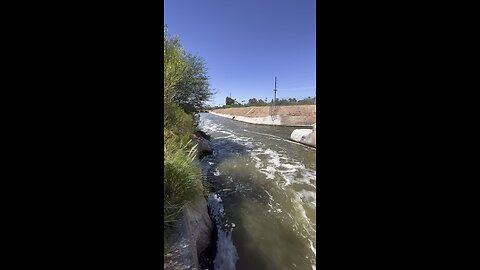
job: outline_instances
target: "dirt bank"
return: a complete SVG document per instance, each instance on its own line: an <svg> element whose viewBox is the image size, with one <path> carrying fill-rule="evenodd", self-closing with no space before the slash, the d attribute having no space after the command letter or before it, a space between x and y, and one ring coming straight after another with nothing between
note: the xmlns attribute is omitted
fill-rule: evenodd
<svg viewBox="0 0 480 270"><path fill-rule="evenodd" d="M290 116L316 116L316 105L296 105L292 106L278 106L273 109L273 107L265 106L260 106L244 107L234 108L218 109L212 111L217 113L249 117L262 117L271 115Z"/></svg>
<svg viewBox="0 0 480 270"><path fill-rule="evenodd" d="M300 105L296 106L285 106L271 107L265 106L245 107L237 108L217 109L210 112L219 116L226 117L231 119L248 123L266 125L295 126L310 126L316 123L316 109L315 105Z"/></svg>

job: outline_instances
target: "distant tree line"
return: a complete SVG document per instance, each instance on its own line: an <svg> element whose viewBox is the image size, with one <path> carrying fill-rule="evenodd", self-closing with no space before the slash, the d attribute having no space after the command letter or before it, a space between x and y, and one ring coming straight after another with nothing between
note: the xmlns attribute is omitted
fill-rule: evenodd
<svg viewBox="0 0 480 270"><path fill-rule="evenodd" d="M225 105L221 106L210 106L205 109L213 109L222 108L239 107L262 106L274 106L273 98L268 102L264 101L267 99L255 98L248 99L248 103L240 103L235 99L227 96L225 101ZM297 100L296 98L283 98L281 99L277 98L275 104L277 106L303 105L314 105L316 101L316 97L309 97Z"/></svg>

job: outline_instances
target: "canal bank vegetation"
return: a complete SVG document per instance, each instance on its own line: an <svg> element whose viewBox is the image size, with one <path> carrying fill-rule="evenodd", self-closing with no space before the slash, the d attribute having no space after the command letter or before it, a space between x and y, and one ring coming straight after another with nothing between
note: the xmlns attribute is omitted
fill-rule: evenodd
<svg viewBox="0 0 480 270"><path fill-rule="evenodd" d="M198 120L196 114L213 95L208 79L205 61L199 55L193 55L185 51L179 40L178 36L170 36L165 26L164 31L164 166L164 241L168 243L168 236L184 206L189 202L204 194L204 188L201 181L201 170L199 162L196 158L196 144L192 139L192 134L195 133Z"/></svg>

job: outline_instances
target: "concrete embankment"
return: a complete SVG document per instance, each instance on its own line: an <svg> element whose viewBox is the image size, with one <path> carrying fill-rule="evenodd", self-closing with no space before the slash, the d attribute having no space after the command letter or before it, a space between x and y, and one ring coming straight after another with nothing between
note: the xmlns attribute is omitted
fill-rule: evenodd
<svg viewBox="0 0 480 270"><path fill-rule="evenodd" d="M179 220L178 226L171 237L171 245L167 253L164 258L164 269L171 270L181 270L192 269L199 270L201 269L199 260L210 244L212 229L212 224L208 214L207 203L204 197L199 197L184 207L181 220Z"/></svg>
<svg viewBox="0 0 480 270"><path fill-rule="evenodd" d="M244 107L220 109L210 111L210 113L235 120L253 124L269 125L292 126L307 127L316 123L316 109L315 105L300 105L296 106L280 106L274 107L264 106Z"/></svg>
<svg viewBox="0 0 480 270"><path fill-rule="evenodd" d="M291 137L292 140L303 144L311 146L316 147L316 124L314 124L312 129L296 129L292 132Z"/></svg>

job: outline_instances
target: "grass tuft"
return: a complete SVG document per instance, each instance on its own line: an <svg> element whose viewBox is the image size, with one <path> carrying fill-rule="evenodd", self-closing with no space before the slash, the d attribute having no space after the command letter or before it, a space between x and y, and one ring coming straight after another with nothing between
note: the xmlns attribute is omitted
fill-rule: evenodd
<svg viewBox="0 0 480 270"><path fill-rule="evenodd" d="M182 208L189 202L200 196L205 195L205 190L202 183L202 178L200 164L196 158L197 144L193 143L190 136L194 133L193 117L187 114L175 104L170 104L166 109L164 113L165 126L164 133L164 233L164 239L168 244L168 238L176 223L181 217ZM164 249L169 248L165 244Z"/></svg>

